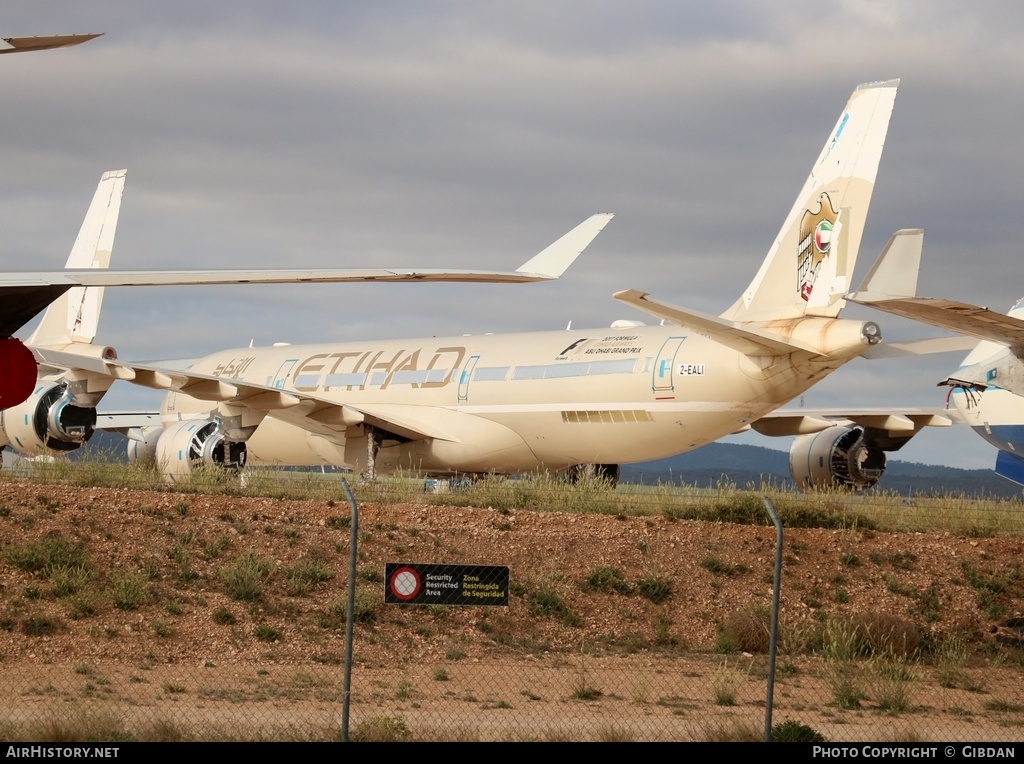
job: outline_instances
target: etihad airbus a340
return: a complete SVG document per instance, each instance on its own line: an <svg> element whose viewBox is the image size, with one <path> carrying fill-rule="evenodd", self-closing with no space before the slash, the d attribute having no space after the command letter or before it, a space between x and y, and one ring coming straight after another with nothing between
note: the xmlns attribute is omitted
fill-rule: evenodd
<svg viewBox="0 0 1024 764"><path fill-rule="evenodd" d="M882 340L875 322L839 318L857 258L898 84L895 80L857 86L840 114L765 259L736 302L717 317L679 308L634 289L617 292L613 297L659 320L651 326L634 320L595 328L512 334L236 348L195 360L139 363L95 357L75 368L81 382L102 385L116 379L166 391L159 426L131 428L130 454L155 457L169 478L177 479L202 465L337 465L370 474L401 469L436 475L554 471L589 466L614 480L621 463L644 461L690 450L751 426ZM66 353L54 363L74 366Z"/></svg>

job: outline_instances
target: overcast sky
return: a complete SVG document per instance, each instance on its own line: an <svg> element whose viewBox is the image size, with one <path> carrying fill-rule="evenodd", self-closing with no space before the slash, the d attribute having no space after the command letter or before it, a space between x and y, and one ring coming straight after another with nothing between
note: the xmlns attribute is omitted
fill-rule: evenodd
<svg viewBox="0 0 1024 764"><path fill-rule="evenodd" d="M961 299L1004 311L1024 294L1018 249L1024 237L1024 136L1019 126L1024 83L1024 3L948 0L868 2L549 2L196 2L0 0L0 37L99 32L105 36L71 49L0 56L1 268L15 271L62 267L102 171L129 169L112 263L114 268L437 267L513 269L591 214L611 211L617 216L561 280L537 285L346 285L108 289L99 338L126 359L189 357L247 344L344 340L601 326L621 318L645 318L610 296L631 287L715 315L728 308L753 276L850 93L861 82L901 78L854 282L859 281L893 231L912 226L927 230L919 294ZM956 352L913 362L855 360L804 396L807 407L943 405L945 388L935 387L962 359ZM897 458L975 468L992 467L995 451L968 431L921 433ZM939 332L854 306L843 315L877 320L887 338L934 336ZM116 384L102 409L159 405L159 394ZM738 441L788 449L789 441L745 435Z"/></svg>

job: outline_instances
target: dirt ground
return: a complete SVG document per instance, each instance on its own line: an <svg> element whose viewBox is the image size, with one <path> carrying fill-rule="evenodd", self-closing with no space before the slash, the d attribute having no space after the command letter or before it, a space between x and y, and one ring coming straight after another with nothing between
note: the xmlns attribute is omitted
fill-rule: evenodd
<svg viewBox="0 0 1024 764"><path fill-rule="evenodd" d="M502 708L526 697L531 715L558 720L546 700L571 698L604 671L598 706L635 706L642 695L653 714L708 730L695 708L717 704L710 688L723 668L723 635L743 633L745 623L771 605L775 528L636 517L435 506L360 504L353 700L372 705L374 717L395 713L425 723L454 697ZM299 704L340 686L344 651L344 605L351 531L345 503L2 483L0 489L0 700L8 723L24 724L52 709L54 698L116 697L134 707L166 706L186 718L200 696L209 704L222 692L224 720L253 717L246 703L277 696L295 683L296 666L313 666L332 677L317 689L291 693ZM812 659L793 650L798 641L807 646L829 621L865 614L922 652L953 643L970 647L958 683L944 687L937 675L915 687L915 729L928 728L928 710L948 726L951 708L972 708L973 733L990 740L1013 734L1024 706L1015 622L1024 601L1019 563L1024 539L798 529L786 531L780 614L787 670ZM385 606L383 572L388 561L508 566L512 583L508 607ZM745 644L731 654L748 698L716 711L722 719L742 718L756 729L764 713L764 653ZM850 722L830 706L820 670L807 668L783 704L840 735ZM244 559L264 565L254 592L240 600L228 581ZM504 688L482 692L473 672L507 671ZM981 682L1000 697L996 720L977 689ZM676 707L665 700L699 679L700 688ZM607 734L608 720L594 720L591 740ZM577 705L573 712L575 735L586 715ZM546 737L559 739L558 724L551 722ZM665 737L639 728L639 739ZM488 737L478 723L471 735ZM674 676L676 689L659 685Z"/></svg>

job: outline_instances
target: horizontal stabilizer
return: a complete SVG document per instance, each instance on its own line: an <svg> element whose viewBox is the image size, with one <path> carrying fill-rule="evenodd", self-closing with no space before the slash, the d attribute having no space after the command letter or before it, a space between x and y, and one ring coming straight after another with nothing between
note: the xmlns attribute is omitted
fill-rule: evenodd
<svg viewBox="0 0 1024 764"><path fill-rule="evenodd" d="M820 356L818 349L779 336L740 327L733 323L720 318L651 300L648 294L635 290L625 290L613 294L614 298L656 317L690 328L738 351L750 355L765 355L788 354L800 350Z"/></svg>
<svg viewBox="0 0 1024 764"><path fill-rule="evenodd" d="M861 356L867 359L893 358L926 355L949 352L967 352L974 349L977 343L974 338L967 336L951 336L914 340L879 343L868 348Z"/></svg>

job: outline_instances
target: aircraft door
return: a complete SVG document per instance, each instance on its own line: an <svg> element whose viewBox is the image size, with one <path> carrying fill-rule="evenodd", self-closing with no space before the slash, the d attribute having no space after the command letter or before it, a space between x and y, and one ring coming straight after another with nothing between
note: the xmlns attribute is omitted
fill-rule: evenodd
<svg viewBox="0 0 1024 764"><path fill-rule="evenodd" d="M460 375L458 393L458 401L463 402L468 400L468 389L472 374L480 357L475 355L470 357Z"/></svg>
<svg viewBox="0 0 1024 764"><path fill-rule="evenodd" d="M674 392L674 379L675 357L681 345L686 338L685 336L669 337L661 347L652 370L652 389L655 394Z"/></svg>
<svg viewBox="0 0 1024 764"><path fill-rule="evenodd" d="M298 360L297 358L284 360L273 378L267 382L275 389L283 389L288 376L291 372Z"/></svg>

